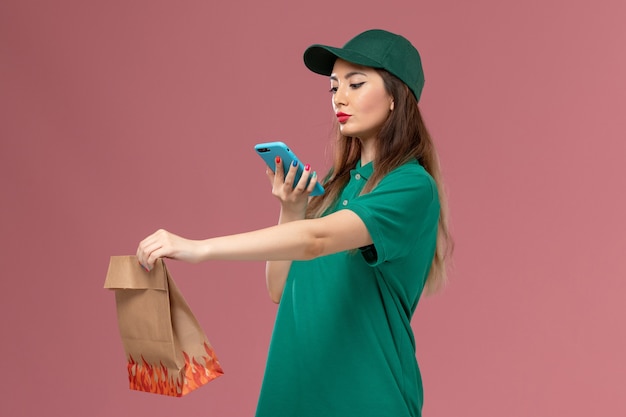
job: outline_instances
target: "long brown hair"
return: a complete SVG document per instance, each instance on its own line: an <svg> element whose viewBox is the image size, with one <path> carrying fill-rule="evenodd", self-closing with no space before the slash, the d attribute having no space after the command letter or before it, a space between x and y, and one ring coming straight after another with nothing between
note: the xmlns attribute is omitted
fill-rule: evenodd
<svg viewBox="0 0 626 417"><path fill-rule="evenodd" d="M440 208L436 248L424 292L430 295L441 288L447 279L446 261L450 258L454 245L448 226L448 206L438 156L432 140L421 115L416 98L405 84L387 71L379 69L377 71L383 79L386 90L394 99L394 108L378 133L374 163L375 169L363 190L362 194L370 192L382 178L394 169L412 159L417 159L434 180L438 189ZM323 181L326 192L321 196L311 198L307 210L307 218L320 217L339 197L340 192L349 181L350 171L354 169L361 156L361 141L355 137L343 136L336 126L337 138L335 145L333 166Z"/></svg>

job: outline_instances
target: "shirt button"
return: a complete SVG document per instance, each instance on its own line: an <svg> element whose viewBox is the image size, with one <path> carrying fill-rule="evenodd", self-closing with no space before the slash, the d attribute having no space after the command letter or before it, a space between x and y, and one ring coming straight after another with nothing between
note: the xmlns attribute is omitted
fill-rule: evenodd
<svg viewBox="0 0 626 417"><path fill-rule="evenodd" d="M357 173L355 176L356 181L357 180L360 180L361 178L360 174Z"/></svg>
<svg viewBox="0 0 626 417"><path fill-rule="evenodd" d="M348 204L348 200L343 200L342 205L345 206Z"/></svg>

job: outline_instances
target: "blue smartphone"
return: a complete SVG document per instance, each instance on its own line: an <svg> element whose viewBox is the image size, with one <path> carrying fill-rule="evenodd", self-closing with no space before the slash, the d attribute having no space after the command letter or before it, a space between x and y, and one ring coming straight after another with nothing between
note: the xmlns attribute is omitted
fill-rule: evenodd
<svg viewBox="0 0 626 417"><path fill-rule="evenodd" d="M286 175L293 161L297 159L298 165L294 184L294 188L299 180L303 172L304 167L299 158L297 158L293 151L283 142L268 142L255 145L255 150L258 154L273 171L275 168L275 159L278 155L283 162L284 174ZM325 192L323 186L318 182L309 196L316 196L321 195Z"/></svg>

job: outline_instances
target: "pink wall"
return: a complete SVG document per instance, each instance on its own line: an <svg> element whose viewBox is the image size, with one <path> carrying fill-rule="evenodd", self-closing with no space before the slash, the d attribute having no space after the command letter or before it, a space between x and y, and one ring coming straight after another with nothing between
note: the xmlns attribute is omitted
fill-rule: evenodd
<svg viewBox="0 0 626 417"><path fill-rule="evenodd" d="M328 167L326 148L331 116L327 81L306 71L300 58L305 47L314 42L340 44L361 30L378 26L405 34L422 51L427 79L421 106L439 147L450 193L453 228L457 241L456 264L447 292L423 302L413 320L425 385L425 416L626 416L625 248L626 119L623 115L626 100L625 1L426 1L340 3L323 0L302 6L290 1L209 2L195 1L4 1L0 3L0 118L1 262L4 278L0 295L3 371L0 410L2 416L77 415L93 416L172 415L251 416L254 412L275 311L264 289L263 263L214 263L190 266L170 261L170 268L218 353L227 375L185 398L174 399L127 390L124 357L116 326L113 294L102 289L109 256L134 253L138 240L160 227L198 238L268 226L277 219L277 207L252 146L260 140L286 140L320 172Z"/></svg>

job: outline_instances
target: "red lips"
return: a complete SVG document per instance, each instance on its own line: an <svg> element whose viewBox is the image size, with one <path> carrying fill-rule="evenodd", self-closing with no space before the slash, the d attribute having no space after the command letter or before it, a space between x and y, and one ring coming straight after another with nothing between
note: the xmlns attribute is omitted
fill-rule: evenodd
<svg viewBox="0 0 626 417"><path fill-rule="evenodd" d="M343 124L344 123L349 119L351 115L341 112L335 113L339 123Z"/></svg>

